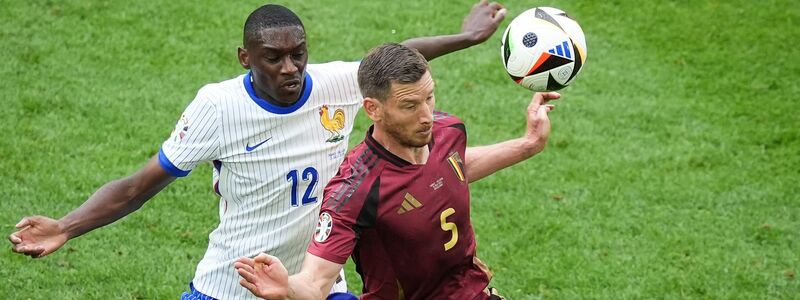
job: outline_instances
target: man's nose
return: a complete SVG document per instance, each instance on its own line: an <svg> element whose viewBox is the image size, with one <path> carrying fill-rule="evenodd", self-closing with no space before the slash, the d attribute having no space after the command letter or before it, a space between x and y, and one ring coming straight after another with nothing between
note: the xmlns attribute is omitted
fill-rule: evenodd
<svg viewBox="0 0 800 300"><path fill-rule="evenodd" d="M420 123L427 124L432 123L433 121L433 112L432 114L433 108L426 104L421 106L423 107L422 108L419 113Z"/></svg>
<svg viewBox="0 0 800 300"><path fill-rule="evenodd" d="M286 55L282 61L281 68L281 73L286 74L291 74L297 72L298 68L294 63L290 56Z"/></svg>

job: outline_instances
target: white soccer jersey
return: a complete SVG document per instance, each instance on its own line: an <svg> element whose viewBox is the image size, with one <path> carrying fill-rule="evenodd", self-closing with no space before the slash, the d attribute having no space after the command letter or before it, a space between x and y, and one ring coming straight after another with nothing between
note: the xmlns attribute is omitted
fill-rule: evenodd
<svg viewBox="0 0 800 300"><path fill-rule="evenodd" d="M214 167L213 188L221 197L219 207L220 224L210 235L207 252L197 268L193 282L198 291L219 299L254 298L251 293L239 285L239 277L232 265L238 256L252 256L265 252L280 258L291 275L299 271L317 220L324 187L335 174L347 150L349 135L362 100L356 78L358 63L346 62L333 62L324 64L308 64L302 95L297 103L290 107L279 107L257 97L253 90L249 73L230 80L204 86L183 113L171 137L163 143L159 156L162 167L175 176L184 176L199 163L211 161Z"/></svg>

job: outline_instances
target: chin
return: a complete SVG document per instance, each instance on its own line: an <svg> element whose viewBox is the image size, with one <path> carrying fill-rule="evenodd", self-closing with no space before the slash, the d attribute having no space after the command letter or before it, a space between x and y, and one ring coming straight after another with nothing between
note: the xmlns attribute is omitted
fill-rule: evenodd
<svg viewBox="0 0 800 300"><path fill-rule="evenodd" d="M408 144L411 146L416 147L418 148L423 147L429 144L431 140L431 136L427 136L427 137L420 139L411 139Z"/></svg>
<svg viewBox="0 0 800 300"><path fill-rule="evenodd" d="M292 93L294 92L290 92L288 93L284 93L280 94L277 100L279 102L288 105L294 104L299 98L300 96L300 92Z"/></svg>

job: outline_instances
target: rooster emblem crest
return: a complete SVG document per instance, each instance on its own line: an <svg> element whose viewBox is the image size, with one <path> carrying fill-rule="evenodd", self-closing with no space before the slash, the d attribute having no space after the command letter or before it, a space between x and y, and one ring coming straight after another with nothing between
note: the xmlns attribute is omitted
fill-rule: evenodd
<svg viewBox="0 0 800 300"><path fill-rule="evenodd" d="M344 128L345 124L345 112L341 109L336 109L333 113L333 117L329 116L329 109L327 105L323 105L319 110L321 125L322 123L323 128L330 132L333 135L325 141L331 143L341 141L345 137L339 132Z"/></svg>

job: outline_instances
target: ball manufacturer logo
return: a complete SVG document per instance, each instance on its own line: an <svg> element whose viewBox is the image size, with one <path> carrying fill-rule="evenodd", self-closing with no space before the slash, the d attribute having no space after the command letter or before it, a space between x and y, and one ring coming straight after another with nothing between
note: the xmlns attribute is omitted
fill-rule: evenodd
<svg viewBox="0 0 800 300"><path fill-rule="evenodd" d="M572 67L563 67L558 73L559 77L563 80L568 78L572 72Z"/></svg>
<svg viewBox="0 0 800 300"><path fill-rule="evenodd" d="M524 35L523 40L523 45L528 48L535 46L538 41L538 38L536 34L532 32L529 32Z"/></svg>

